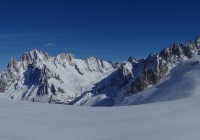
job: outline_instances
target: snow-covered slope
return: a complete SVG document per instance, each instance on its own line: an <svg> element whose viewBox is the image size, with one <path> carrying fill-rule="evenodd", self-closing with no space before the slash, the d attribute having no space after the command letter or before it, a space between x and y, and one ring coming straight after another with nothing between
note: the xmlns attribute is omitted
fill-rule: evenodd
<svg viewBox="0 0 200 140"><path fill-rule="evenodd" d="M200 123L199 119L200 113L200 101L198 97L197 99L191 99L179 100L167 102L144 105L122 107L100 108L81 107L71 106L55 105L32 103L16 102L12 100L6 100L0 99L0 139L3 140L65 140L63 139L72 140L148 140L198 140L200 136Z"/></svg>
<svg viewBox="0 0 200 140"><path fill-rule="evenodd" d="M0 80L0 91L4 98L9 98L17 100L22 100L38 102L61 103L67 103L71 101L80 96L86 92L91 90L95 83L99 82L99 81L107 76L114 71L116 67L113 64L91 57L84 60L80 59L76 59L72 54L61 54L55 57L50 57L47 53L36 50L34 50L24 54L20 60L18 61L13 58L12 57L10 61L6 70L2 74Z"/></svg>

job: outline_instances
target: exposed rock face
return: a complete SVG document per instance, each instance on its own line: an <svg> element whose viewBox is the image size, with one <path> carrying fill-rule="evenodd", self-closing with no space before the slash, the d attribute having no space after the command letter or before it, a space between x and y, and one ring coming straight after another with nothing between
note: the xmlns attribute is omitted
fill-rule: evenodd
<svg viewBox="0 0 200 140"><path fill-rule="evenodd" d="M134 67L136 69L140 67L141 72L140 73L138 76L137 72L134 72L136 78L131 85L131 93L128 93L128 95L130 95L141 91L145 89L148 85L152 85L157 83L160 79L164 77L166 73L169 69L168 65L166 61L158 57L160 56L157 55L148 55L150 56L146 59L140 61L138 66ZM141 66L142 64L142 68Z"/></svg>
<svg viewBox="0 0 200 140"><path fill-rule="evenodd" d="M170 69L170 65L164 60L157 55L149 55L148 58L139 60L140 61L133 61L129 59L128 61L122 64L120 68L111 75L102 81L94 88L95 94L102 94L109 90L107 89L113 87L112 91L116 91L117 93L123 91L124 97L134 94L135 94L145 89L148 85L152 85L157 83L160 79L164 77L169 70ZM106 94L109 96L109 93Z"/></svg>
<svg viewBox="0 0 200 140"><path fill-rule="evenodd" d="M199 46L197 45L196 45L198 41L197 40L195 41L196 43L180 44L173 44L172 47L164 49L160 52L159 56L165 60L170 63L177 62L179 62L181 58L185 57L190 58L191 58L193 53L199 50Z"/></svg>

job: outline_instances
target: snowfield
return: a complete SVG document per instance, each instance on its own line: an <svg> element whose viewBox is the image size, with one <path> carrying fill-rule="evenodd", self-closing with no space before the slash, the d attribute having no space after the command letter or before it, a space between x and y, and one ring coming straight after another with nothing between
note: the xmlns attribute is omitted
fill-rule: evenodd
<svg viewBox="0 0 200 140"><path fill-rule="evenodd" d="M131 106L117 107L102 107L98 108L58 105L24 102L17 102L12 100L0 99L0 140L61 140L65 139L72 140L123 140L121 139L130 140L196 140L200 138L200 102L199 98L189 98L180 100L158 103Z"/></svg>

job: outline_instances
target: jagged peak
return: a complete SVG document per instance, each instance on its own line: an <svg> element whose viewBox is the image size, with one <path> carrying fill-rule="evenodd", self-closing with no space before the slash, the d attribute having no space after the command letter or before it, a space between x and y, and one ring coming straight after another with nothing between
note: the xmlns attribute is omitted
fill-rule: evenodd
<svg viewBox="0 0 200 140"><path fill-rule="evenodd" d="M92 63L96 63L103 62L103 60L97 58L92 56L93 57L89 57L85 59L85 62L89 63L88 64Z"/></svg>
<svg viewBox="0 0 200 140"><path fill-rule="evenodd" d="M111 61L112 60L108 61L109 65L110 63L114 69L116 69L120 67L122 63L123 62L119 62Z"/></svg>
<svg viewBox="0 0 200 140"><path fill-rule="evenodd" d="M168 48L164 48L164 49L160 51L159 56L164 59L168 61L172 61L173 56L174 58L179 57L177 58L184 57L191 58L194 52L198 51L200 48L200 37L197 37L195 41L191 41L187 43L183 44L184 43L175 43Z"/></svg>
<svg viewBox="0 0 200 140"><path fill-rule="evenodd" d="M129 57L128 59L128 63L129 62L132 64L138 63L137 59L134 57Z"/></svg>
<svg viewBox="0 0 200 140"><path fill-rule="evenodd" d="M16 65L17 64L17 60L13 57L11 57L8 63L7 68L10 68Z"/></svg>
<svg viewBox="0 0 200 140"><path fill-rule="evenodd" d="M195 44L198 46L196 47L200 47L200 37L196 37Z"/></svg>
<svg viewBox="0 0 200 140"><path fill-rule="evenodd" d="M200 42L200 36L196 37L196 41L195 39L196 42Z"/></svg>
<svg viewBox="0 0 200 140"><path fill-rule="evenodd" d="M75 55L71 53L60 53L62 54L58 54L55 58L57 60L66 61L64 60L68 61L72 61L72 59L75 59Z"/></svg>
<svg viewBox="0 0 200 140"><path fill-rule="evenodd" d="M47 54L47 52L44 52L40 50L34 49L30 51L25 53L26 55L26 53L33 54L42 55L43 54Z"/></svg>
<svg viewBox="0 0 200 140"><path fill-rule="evenodd" d="M158 55L156 54L150 53L146 59L158 58Z"/></svg>
<svg viewBox="0 0 200 140"><path fill-rule="evenodd" d="M99 60L99 59L93 56L86 58L86 60L96 60L94 61L98 60Z"/></svg>
<svg viewBox="0 0 200 140"><path fill-rule="evenodd" d="M38 60L46 60L50 58L49 54L46 52L40 51L36 49L32 49L34 50L24 53L23 56L21 58L22 61L25 61L34 62Z"/></svg>

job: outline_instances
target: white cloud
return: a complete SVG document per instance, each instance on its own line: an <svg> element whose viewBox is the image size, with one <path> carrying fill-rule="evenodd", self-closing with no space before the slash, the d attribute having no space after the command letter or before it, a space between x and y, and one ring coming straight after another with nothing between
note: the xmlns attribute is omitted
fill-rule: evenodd
<svg viewBox="0 0 200 140"><path fill-rule="evenodd" d="M55 47L56 47L56 44L51 42L46 43L44 46L47 47L52 47L50 48Z"/></svg>

